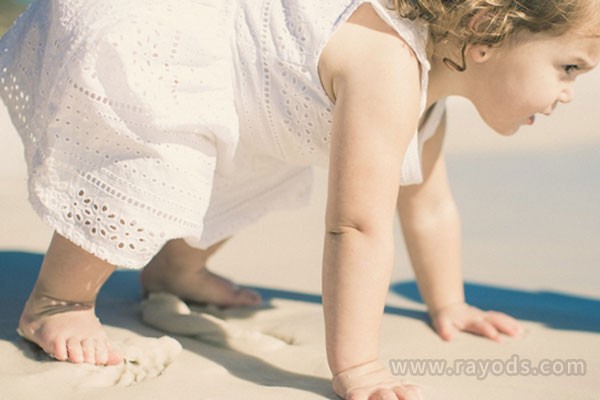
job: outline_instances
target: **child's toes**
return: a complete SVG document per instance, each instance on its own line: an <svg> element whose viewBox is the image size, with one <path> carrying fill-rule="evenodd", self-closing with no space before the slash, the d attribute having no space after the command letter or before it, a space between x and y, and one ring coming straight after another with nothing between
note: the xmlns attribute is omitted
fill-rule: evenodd
<svg viewBox="0 0 600 400"><path fill-rule="evenodd" d="M107 351L107 357L106 361L103 365L116 365L121 363L123 359L123 358L120 352L110 346L110 345L106 340L105 342L105 347Z"/></svg>
<svg viewBox="0 0 600 400"><path fill-rule="evenodd" d="M107 341L100 339L96 341L96 346L95 351L96 355L95 360L96 365L105 365L108 363L109 355L109 347Z"/></svg>
<svg viewBox="0 0 600 400"><path fill-rule="evenodd" d="M61 338L58 338L53 341L49 349L44 346L40 345L50 356L60 361L64 361L68 360L67 341Z"/></svg>
<svg viewBox="0 0 600 400"><path fill-rule="evenodd" d="M93 364L97 364L97 344L95 339L91 338L86 338L80 343L82 344L83 358L85 363L95 365Z"/></svg>
<svg viewBox="0 0 600 400"><path fill-rule="evenodd" d="M82 363L84 360L84 356L82 346L81 339L75 338L71 338L67 340L68 360L73 363Z"/></svg>

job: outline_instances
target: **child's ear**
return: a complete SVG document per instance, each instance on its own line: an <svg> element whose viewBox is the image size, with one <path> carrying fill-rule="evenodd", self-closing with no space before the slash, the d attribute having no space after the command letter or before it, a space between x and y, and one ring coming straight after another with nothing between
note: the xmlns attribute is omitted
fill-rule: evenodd
<svg viewBox="0 0 600 400"><path fill-rule="evenodd" d="M489 60L492 56L495 50L495 49L488 45L470 45L466 51L468 56L473 62L478 63L483 63Z"/></svg>
<svg viewBox="0 0 600 400"><path fill-rule="evenodd" d="M476 63L481 63L486 61L492 56L493 50L492 46L486 45L469 45L466 51L466 56ZM468 26L471 31L475 33L485 30L488 23L488 10L481 10L473 16L469 22Z"/></svg>

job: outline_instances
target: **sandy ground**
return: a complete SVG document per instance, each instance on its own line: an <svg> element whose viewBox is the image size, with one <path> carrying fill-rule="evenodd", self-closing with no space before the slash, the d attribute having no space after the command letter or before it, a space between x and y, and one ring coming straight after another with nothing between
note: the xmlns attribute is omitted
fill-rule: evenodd
<svg viewBox="0 0 600 400"><path fill-rule="evenodd" d="M584 77L577 86L577 100L511 138L498 137L481 123L472 107L459 99L451 99L447 154L449 170L463 219L464 245L464 271L468 301L477 306L505 311L521 319L527 327L523 337L498 344L465 333L449 344L440 341L429 326L424 307L418 295L399 231L395 268L383 324L381 360L445 360L450 368L458 359L505 370L479 371L409 374L406 378L423 386L428 399L600 399L600 275L598 271L600 226L600 141L598 103L600 96L600 73ZM0 386L0 399L153 399L172 398L195 399L333 399L325 357L320 296L320 270L326 173L318 170L312 205L299 210L274 213L233 238L214 259L211 268L241 283L260 289L266 304L255 309L222 311L210 308L189 308L169 298L154 307L142 306L136 271L118 271L101 292L97 311L112 337L126 349L130 362L116 367L93 367L54 362L17 336L15 329L20 311L35 278L51 232L35 215L26 201L26 175L21 144L4 108L0 106L0 147L5 151L0 161ZM555 375L545 376L521 373L511 377L510 365L529 362L536 368L542 359L554 360ZM168 333L144 324L142 315L169 330L184 320L189 336L168 334L176 340L157 339ZM581 376L567 376L565 360L578 360L585 368Z"/></svg>

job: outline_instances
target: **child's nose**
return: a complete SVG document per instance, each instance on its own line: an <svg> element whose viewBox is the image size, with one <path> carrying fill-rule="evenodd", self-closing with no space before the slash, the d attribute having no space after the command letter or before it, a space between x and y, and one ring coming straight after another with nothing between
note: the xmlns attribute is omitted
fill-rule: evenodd
<svg viewBox="0 0 600 400"><path fill-rule="evenodd" d="M574 88L570 85L569 84L560 94L558 100L562 103L570 103L574 98Z"/></svg>

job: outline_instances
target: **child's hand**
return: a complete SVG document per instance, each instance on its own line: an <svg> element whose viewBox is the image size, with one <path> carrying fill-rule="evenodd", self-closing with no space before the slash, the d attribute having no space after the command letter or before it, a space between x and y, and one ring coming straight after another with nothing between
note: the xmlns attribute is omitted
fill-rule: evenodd
<svg viewBox="0 0 600 400"><path fill-rule="evenodd" d="M500 332L513 337L519 335L523 330L522 325L515 319L501 312L489 311L484 311L464 303L457 303L438 310L431 313L432 322L435 329L442 339L449 341L454 337L457 332L463 331L472 333L489 338L500 343L501 339Z"/></svg>
<svg viewBox="0 0 600 400"><path fill-rule="evenodd" d="M377 360L369 363L357 366L336 374L333 378L333 388L337 395L342 398L348 400L373 400L377 399L392 400L423 400L420 389L414 385L403 385L392 376L387 369L382 366Z"/></svg>

